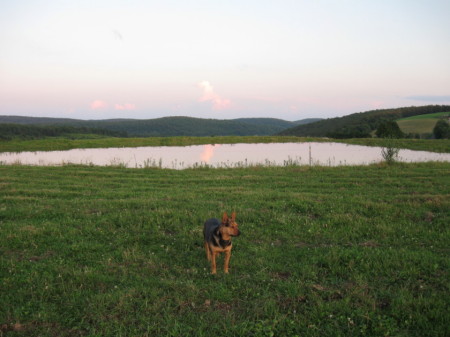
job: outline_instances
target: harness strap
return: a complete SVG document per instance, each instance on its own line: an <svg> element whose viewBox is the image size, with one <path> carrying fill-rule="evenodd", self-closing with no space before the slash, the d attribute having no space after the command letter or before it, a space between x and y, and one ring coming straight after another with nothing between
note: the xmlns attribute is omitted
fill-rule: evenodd
<svg viewBox="0 0 450 337"><path fill-rule="evenodd" d="M231 239L229 240L224 240L222 239L222 235L220 232L219 228L217 228L213 236L213 244L216 246L220 246L221 248L225 248L231 245Z"/></svg>

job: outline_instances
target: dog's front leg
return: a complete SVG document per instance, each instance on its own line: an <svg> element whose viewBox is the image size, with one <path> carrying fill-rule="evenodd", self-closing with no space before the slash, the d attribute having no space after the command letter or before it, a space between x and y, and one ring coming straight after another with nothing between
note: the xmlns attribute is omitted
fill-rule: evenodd
<svg viewBox="0 0 450 337"><path fill-rule="evenodd" d="M227 250L228 251L225 251L224 268L224 272L227 273L228 273L229 263L231 256L231 250Z"/></svg>
<svg viewBox="0 0 450 337"><path fill-rule="evenodd" d="M211 254L211 274L216 274L216 259L217 253L213 251Z"/></svg>

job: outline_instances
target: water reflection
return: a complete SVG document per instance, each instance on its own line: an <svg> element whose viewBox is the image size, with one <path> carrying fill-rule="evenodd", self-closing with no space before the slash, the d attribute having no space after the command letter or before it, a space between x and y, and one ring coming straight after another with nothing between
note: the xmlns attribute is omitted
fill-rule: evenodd
<svg viewBox="0 0 450 337"><path fill-rule="evenodd" d="M213 145L209 144L207 145L203 145L203 151L200 156L200 159L202 162L209 163L214 154L215 149L221 145L219 144Z"/></svg>
<svg viewBox="0 0 450 337"><path fill-rule="evenodd" d="M317 165L328 166L351 165L366 165L382 161L381 148L335 143L273 143L269 144L240 144L204 145L180 147L147 147L125 148L87 149L77 149L65 151L9 153L0 153L0 164L49 165L80 164L86 165L117 166L142 168L147 167L156 167L178 169L207 165L214 167L239 167L254 165ZM434 153L421 151L401 150L399 154L399 160L406 162L441 161L450 162L450 154Z"/></svg>

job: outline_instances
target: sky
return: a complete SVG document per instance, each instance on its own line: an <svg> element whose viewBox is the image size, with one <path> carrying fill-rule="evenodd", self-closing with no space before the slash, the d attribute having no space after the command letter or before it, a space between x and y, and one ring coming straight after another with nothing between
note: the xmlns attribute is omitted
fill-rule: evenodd
<svg viewBox="0 0 450 337"><path fill-rule="evenodd" d="M330 118L368 110L434 104L450 104L450 0L157 0L0 0L0 115L10 115L90 119L131 118L147 119L168 116L187 116L204 118L227 119L246 117L269 117L293 120L308 118Z"/></svg>

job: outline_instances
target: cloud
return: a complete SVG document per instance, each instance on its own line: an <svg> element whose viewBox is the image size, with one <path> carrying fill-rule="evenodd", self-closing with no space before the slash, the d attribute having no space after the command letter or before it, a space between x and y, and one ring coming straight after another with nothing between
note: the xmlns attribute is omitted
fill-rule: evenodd
<svg viewBox="0 0 450 337"><path fill-rule="evenodd" d="M115 110L135 110L136 108L135 104L132 104L128 103L126 104L115 104Z"/></svg>
<svg viewBox="0 0 450 337"><path fill-rule="evenodd" d="M406 97L406 99L419 101L434 102L450 102L450 95L440 95L442 96L436 95L412 95L414 96L410 96Z"/></svg>
<svg viewBox="0 0 450 337"><path fill-rule="evenodd" d="M100 100L96 100L90 103L90 108L93 110L98 110L103 109L107 107L107 103L104 101Z"/></svg>
<svg viewBox="0 0 450 337"><path fill-rule="evenodd" d="M118 30L113 30L112 32L116 40L123 40L123 36L122 35Z"/></svg>
<svg viewBox="0 0 450 337"><path fill-rule="evenodd" d="M219 96L214 90L212 86L209 82L210 81L203 81L199 83L198 82L198 87L202 89L203 90L203 94L199 99L200 102L205 102L210 101L214 110L222 110L227 108L231 105L231 101L227 99L225 99Z"/></svg>

